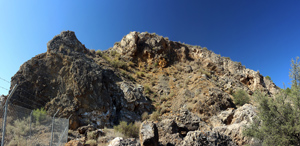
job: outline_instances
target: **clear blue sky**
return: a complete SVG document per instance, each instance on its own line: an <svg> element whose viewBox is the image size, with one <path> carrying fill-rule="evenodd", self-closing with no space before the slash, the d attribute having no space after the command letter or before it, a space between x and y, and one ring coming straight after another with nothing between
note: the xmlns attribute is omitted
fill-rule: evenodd
<svg viewBox="0 0 300 146"><path fill-rule="evenodd" d="M75 32L79 40L90 49L105 50L113 46L114 42L120 41L122 37L132 31L142 31L154 32L160 35L167 37L171 40L184 42L188 44L204 46L218 54L229 57L235 61L239 61L248 68L255 70L259 70L263 76L269 75L278 86L283 87L283 82L287 85L290 81L288 77L291 59L300 56L300 0L294 0L285 1L265 0L202 0L192 1L166 0L158 1L130 0L126 1L122 0L116 1L112 0L84 1L62 0L64 1L28 1L0 0L0 50L1 54L0 61L0 77L9 81L23 63L38 54L46 52L46 43L63 30L71 30ZM0 86L9 89L11 84L0 80ZM0 87L0 95L9 93Z"/></svg>

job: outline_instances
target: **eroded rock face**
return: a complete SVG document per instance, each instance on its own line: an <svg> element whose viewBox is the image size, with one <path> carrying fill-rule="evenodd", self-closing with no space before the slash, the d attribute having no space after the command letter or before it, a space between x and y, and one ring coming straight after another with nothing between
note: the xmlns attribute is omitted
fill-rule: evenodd
<svg viewBox="0 0 300 146"><path fill-rule="evenodd" d="M18 72L12 78L12 84L18 84L19 86L13 99L17 99L20 103L15 103L28 108L36 108L45 107L48 113L52 116L58 109L60 110L57 116L67 117L72 114L70 126L71 125L72 130L82 125L92 124L97 127L112 126L114 122L121 120L131 122L140 119L140 115L146 111L151 111L152 106L142 93L143 86L129 82L120 78L110 69L104 69L94 60L95 56L80 43L77 39L74 32L70 31L65 31L54 37L47 45L48 48L47 52L36 56L23 64Z"/></svg>
<svg viewBox="0 0 300 146"><path fill-rule="evenodd" d="M139 135L141 146L158 146L158 142L159 138L158 131L156 124L150 121L144 121L141 125L140 129L140 133Z"/></svg>

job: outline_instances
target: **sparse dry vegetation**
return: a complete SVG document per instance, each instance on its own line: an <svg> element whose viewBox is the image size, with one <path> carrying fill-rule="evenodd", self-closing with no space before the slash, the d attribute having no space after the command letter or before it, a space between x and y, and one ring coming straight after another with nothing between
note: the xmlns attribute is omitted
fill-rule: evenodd
<svg viewBox="0 0 300 146"><path fill-rule="evenodd" d="M118 131L123 134L127 137L131 137L138 138L139 134L139 128L141 123L140 122L130 123L128 125L126 121L121 121L119 125L115 126L114 125L114 130Z"/></svg>
<svg viewBox="0 0 300 146"><path fill-rule="evenodd" d="M160 121L160 113L158 111L154 111L150 116L150 120L155 121Z"/></svg>
<svg viewBox="0 0 300 146"><path fill-rule="evenodd" d="M144 121L148 119L149 119L149 115L148 112L144 112L141 116L142 121Z"/></svg>

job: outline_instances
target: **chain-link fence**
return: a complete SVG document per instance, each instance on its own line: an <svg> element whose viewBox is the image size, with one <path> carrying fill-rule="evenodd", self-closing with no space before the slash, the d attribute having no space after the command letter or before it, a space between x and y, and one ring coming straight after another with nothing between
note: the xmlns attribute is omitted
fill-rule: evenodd
<svg viewBox="0 0 300 146"><path fill-rule="evenodd" d="M46 114L45 110L32 110L22 107L15 105L10 104L7 109L7 117L5 134L4 141L4 145L11 146L48 146L52 143L52 146L63 146L67 141L68 134L69 120L64 118L60 118L54 117L54 118ZM1 138L3 133L4 113L4 107L0 107L0 126Z"/></svg>

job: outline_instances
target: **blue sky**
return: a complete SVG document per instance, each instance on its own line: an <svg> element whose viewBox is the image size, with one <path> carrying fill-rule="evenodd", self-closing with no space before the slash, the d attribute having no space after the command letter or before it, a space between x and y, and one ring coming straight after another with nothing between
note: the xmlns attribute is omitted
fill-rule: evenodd
<svg viewBox="0 0 300 146"><path fill-rule="evenodd" d="M290 81L288 77L291 59L300 56L300 0L281 1L271 0L213 0L185 1L173 0L151 1L131 0L125 1L121 0L75 1L68 0L60 1L42 1L38 0L34 1L8 1L0 0L0 50L1 54L0 61L0 78L10 81L11 77L15 74L23 63L38 54L46 52L46 43L62 31L67 30L75 31L78 39L90 49L105 50L113 46L114 42L120 41L122 37L132 31L142 31L154 32L160 35L167 37L171 40L184 42L193 45L199 45L213 51L218 54L229 57L233 60L240 62L247 67L256 71L259 70L262 75L269 75L278 87L283 87L284 82L287 86ZM10 84L0 79L0 94L6 94L9 92L1 88L10 89Z"/></svg>

